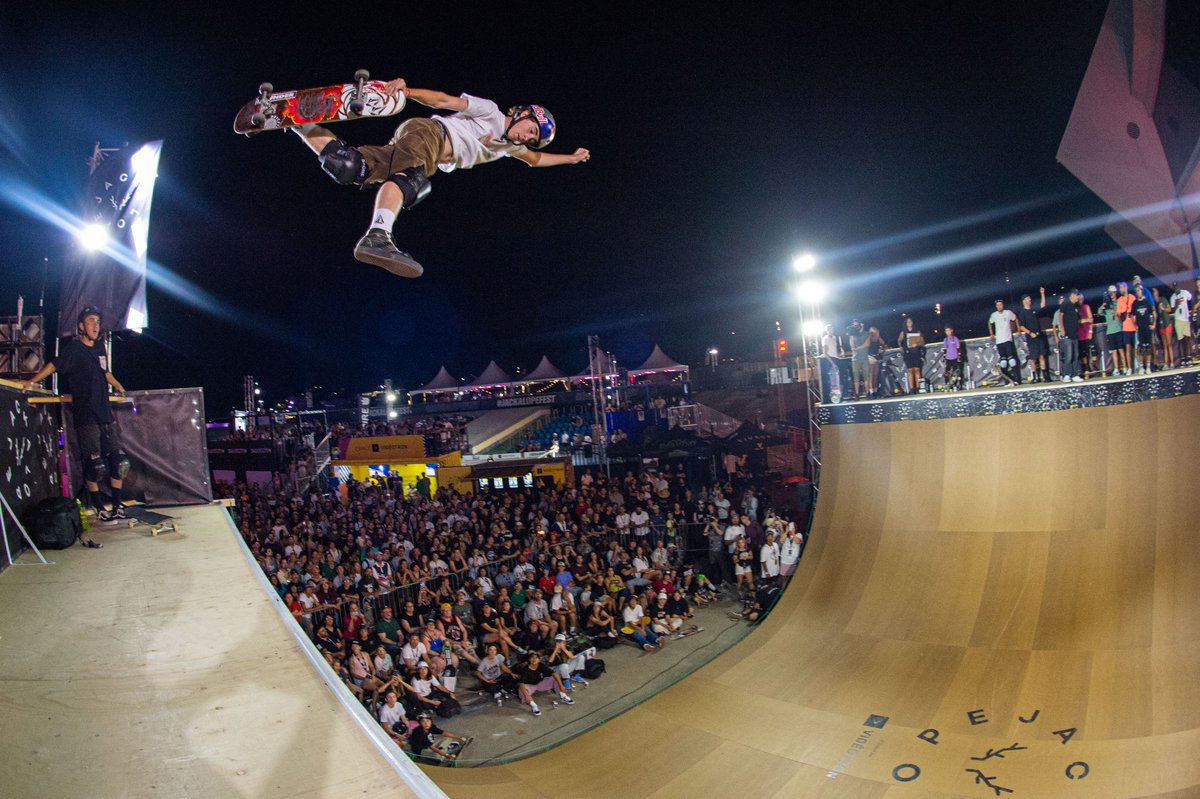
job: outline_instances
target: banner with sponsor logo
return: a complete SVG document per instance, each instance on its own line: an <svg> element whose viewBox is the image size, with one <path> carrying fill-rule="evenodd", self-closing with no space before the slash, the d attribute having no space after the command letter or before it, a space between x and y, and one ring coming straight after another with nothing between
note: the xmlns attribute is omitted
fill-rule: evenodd
<svg viewBox="0 0 1200 799"><path fill-rule="evenodd" d="M350 438L341 455L340 460L376 464L397 463L425 459L424 437L419 435L406 435L404 436L391 436Z"/></svg>

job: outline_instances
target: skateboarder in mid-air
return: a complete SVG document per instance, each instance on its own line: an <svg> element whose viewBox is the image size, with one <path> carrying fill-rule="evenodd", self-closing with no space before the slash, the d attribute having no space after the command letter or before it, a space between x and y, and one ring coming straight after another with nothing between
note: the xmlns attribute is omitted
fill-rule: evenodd
<svg viewBox="0 0 1200 799"><path fill-rule="evenodd" d="M403 78L387 82L384 92L393 96L402 91L405 97L430 107L455 113L427 118L411 118L400 124L388 145L352 147L325 128L313 124L294 128L317 155L323 170L341 185L378 186L371 226L353 250L356 260L382 267L400 276L419 277L424 270L409 254L397 248L390 230L400 209L410 209L430 193L430 177L436 167L447 173L512 155L534 168L586 162L591 154L581 147L571 154L544 153L539 151L551 143L556 131L554 118L542 105L515 105L503 113L493 101L465 94L456 97L438 91L408 87Z"/></svg>

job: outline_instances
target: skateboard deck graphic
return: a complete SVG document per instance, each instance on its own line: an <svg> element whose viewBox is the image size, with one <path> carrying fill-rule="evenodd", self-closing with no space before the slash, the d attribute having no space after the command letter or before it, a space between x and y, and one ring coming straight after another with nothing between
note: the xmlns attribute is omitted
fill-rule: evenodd
<svg viewBox="0 0 1200 799"><path fill-rule="evenodd" d="M131 528L140 524L150 527L152 537L156 537L163 532L180 532L177 520L173 517L152 511L138 505L125 506L125 513L127 517L127 526Z"/></svg>
<svg viewBox="0 0 1200 799"><path fill-rule="evenodd" d="M279 130L306 124L327 123L369 117L386 117L400 113L405 106L405 97L401 92L392 97L384 93L385 82L369 80L365 70L360 70L353 82L309 89L275 92L268 82L260 86L259 96L241 108L234 120L234 132L248 136L268 130Z"/></svg>

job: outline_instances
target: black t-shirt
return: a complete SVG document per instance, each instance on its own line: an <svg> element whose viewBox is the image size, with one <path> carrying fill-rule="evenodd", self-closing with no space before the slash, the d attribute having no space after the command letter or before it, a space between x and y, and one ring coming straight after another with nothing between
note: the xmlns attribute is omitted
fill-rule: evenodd
<svg viewBox="0 0 1200 799"><path fill-rule="evenodd" d="M66 388L72 396L72 413L75 427L113 423L113 417L109 407L106 375L107 369L107 356L105 350L98 342L92 347L85 346L78 338L67 343L58 356L51 359L56 371L64 377Z"/></svg>
<svg viewBox="0 0 1200 799"><path fill-rule="evenodd" d="M1080 322L1080 315L1078 306L1070 302L1066 302L1061 307L1061 324L1067 338L1072 339L1078 339L1078 334Z"/></svg>
<svg viewBox="0 0 1200 799"><path fill-rule="evenodd" d="M431 725L429 729L425 730L422 725L418 725L418 727L412 730L408 737L408 743L411 750L414 755L419 755L425 750L433 746L435 736L439 736L443 734L443 730L435 725Z"/></svg>
<svg viewBox="0 0 1200 799"><path fill-rule="evenodd" d="M1135 299L1132 305L1132 311L1136 319L1139 333L1149 333L1151 330L1151 317L1153 308L1153 304L1148 300L1144 298L1139 299Z"/></svg>
<svg viewBox="0 0 1200 799"><path fill-rule="evenodd" d="M527 663L514 671L519 682L528 685L535 685L551 675L551 671L544 661L541 661L536 668Z"/></svg>
<svg viewBox="0 0 1200 799"><path fill-rule="evenodd" d="M1040 336L1042 333L1041 325L1037 314L1033 308L1026 309L1022 306L1016 309L1015 312L1019 325Z"/></svg>
<svg viewBox="0 0 1200 799"><path fill-rule="evenodd" d="M667 602L667 612L673 615L682 616L686 616L690 609L689 603L683 598L678 599L670 598Z"/></svg>

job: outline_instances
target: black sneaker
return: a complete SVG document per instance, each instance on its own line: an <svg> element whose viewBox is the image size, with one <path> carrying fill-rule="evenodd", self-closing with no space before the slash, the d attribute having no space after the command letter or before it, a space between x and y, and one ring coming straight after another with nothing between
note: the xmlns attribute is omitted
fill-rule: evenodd
<svg viewBox="0 0 1200 799"><path fill-rule="evenodd" d="M412 258L409 254L398 249L390 233L380 228L371 228L359 241L354 250L354 256L356 260L381 267L398 276L412 278L420 277L423 273L423 267Z"/></svg>
<svg viewBox="0 0 1200 799"><path fill-rule="evenodd" d="M123 507L116 510L112 510L102 509L97 512L97 520L102 524L108 526L112 526L120 523L120 519L116 515L119 509L123 518Z"/></svg>

